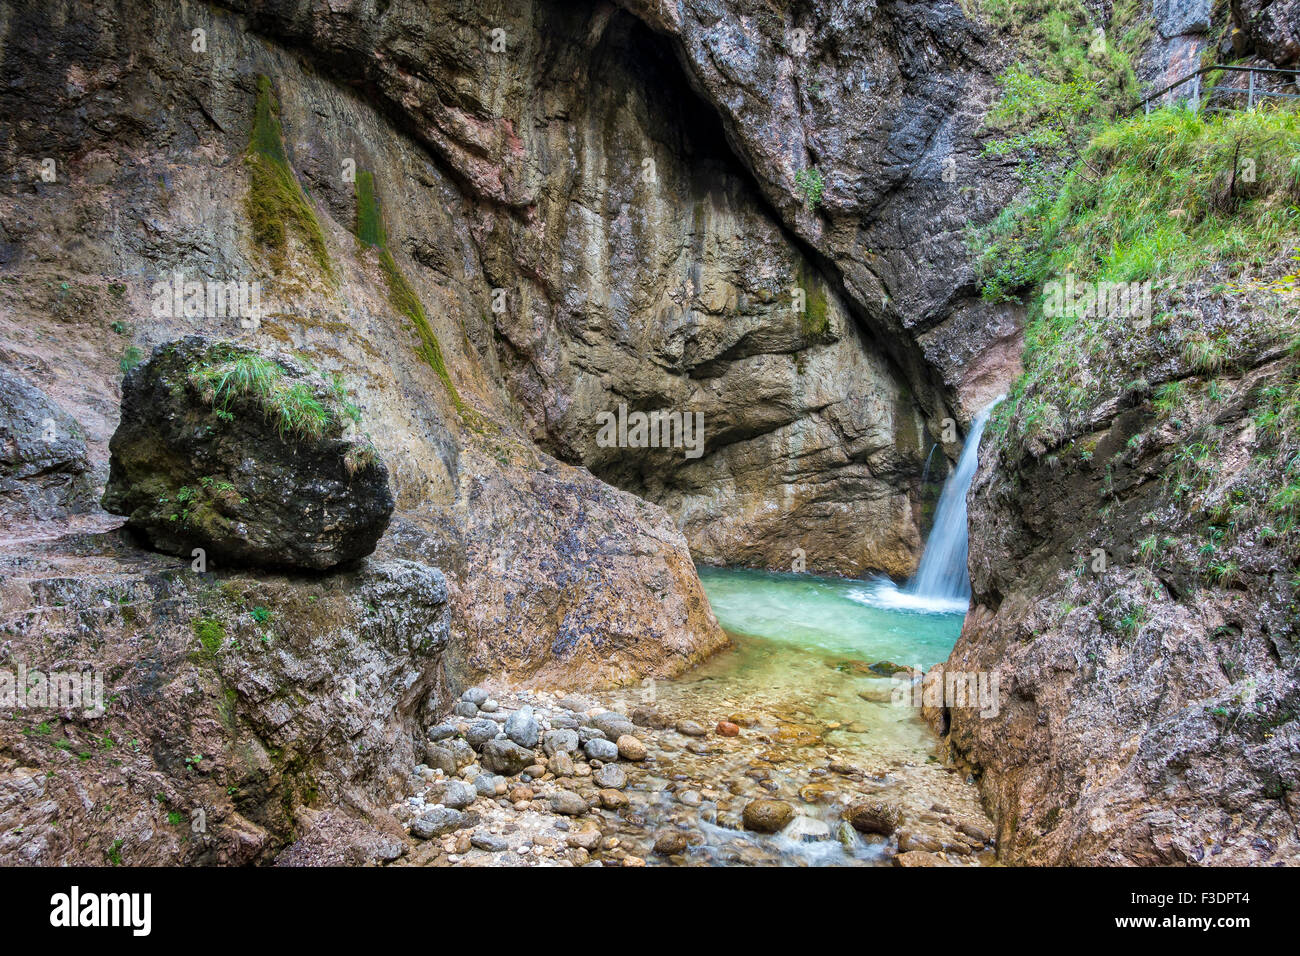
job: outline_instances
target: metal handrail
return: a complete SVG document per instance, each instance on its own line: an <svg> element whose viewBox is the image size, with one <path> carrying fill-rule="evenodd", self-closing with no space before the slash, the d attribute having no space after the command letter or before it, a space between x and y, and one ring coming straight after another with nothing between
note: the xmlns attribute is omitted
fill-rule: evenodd
<svg viewBox="0 0 1300 956"><path fill-rule="evenodd" d="M1247 93L1247 110L1254 109L1256 97L1300 98L1300 94L1256 89L1255 74L1274 74L1292 77L1295 83L1300 87L1300 69L1282 69L1218 64L1201 68L1179 79L1170 85L1138 102L1129 111L1130 115L1141 108L1149 114L1153 103L1188 82L1195 81L1194 90L1191 97L1194 110L1200 110L1201 90L1200 77L1205 74L1222 71L1248 73L1248 88L1215 87L1213 92L1234 93Z"/></svg>

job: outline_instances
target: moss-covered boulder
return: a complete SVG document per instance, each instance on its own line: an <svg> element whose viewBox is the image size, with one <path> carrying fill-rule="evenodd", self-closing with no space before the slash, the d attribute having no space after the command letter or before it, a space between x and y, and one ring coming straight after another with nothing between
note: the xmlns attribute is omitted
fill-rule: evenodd
<svg viewBox="0 0 1300 956"><path fill-rule="evenodd" d="M323 570L370 555L387 526L394 504L386 468L359 429L360 414L338 376L327 379L302 361L283 354L266 355L231 343L189 337L159 347L146 363L131 371L124 379L121 422L111 441L110 473L102 504L108 511L128 517L128 525L158 551L190 557L200 548L208 561L258 566Z"/></svg>

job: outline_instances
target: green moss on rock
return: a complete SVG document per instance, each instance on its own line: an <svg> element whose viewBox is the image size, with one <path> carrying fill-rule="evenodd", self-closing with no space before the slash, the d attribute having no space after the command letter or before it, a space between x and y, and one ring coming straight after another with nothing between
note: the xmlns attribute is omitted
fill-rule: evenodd
<svg viewBox="0 0 1300 956"><path fill-rule="evenodd" d="M363 245L376 249L381 269L386 281L390 302L397 311L411 321L420 339L417 354L428 363L443 384L457 412L464 418L477 420L478 415L463 402L447 368L440 344L419 297L398 265L388 246L386 231L381 210L374 186L373 174L368 171L358 171L354 188L357 205L355 235Z"/></svg>
<svg viewBox="0 0 1300 956"><path fill-rule="evenodd" d="M277 270L284 269L288 243L288 232L291 228L304 244L326 278L333 281L334 273L319 220L289 165L284 148L282 131L278 116L278 106L272 92L269 78L262 76L258 80L258 92L251 138L244 158L250 174L250 187L246 204L255 242L271 251L273 263Z"/></svg>

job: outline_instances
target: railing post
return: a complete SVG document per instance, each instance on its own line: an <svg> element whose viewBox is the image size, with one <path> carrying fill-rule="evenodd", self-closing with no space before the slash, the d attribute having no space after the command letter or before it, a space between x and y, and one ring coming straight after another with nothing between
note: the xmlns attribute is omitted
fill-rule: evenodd
<svg viewBox="0 0 1300 956"><path fill-rule="evenodd" d="M1193 114L1199 112L1200 102L1201 79L1198 74L1193 80L1192 107Z"/></svg>
<svg viewBox="0 0 1300 956"><path fill-rule="evenodd" d="M1254 101L1255 79L1255 73L1252 69L1248 74L1248 111L1253 110Z"/></svg>

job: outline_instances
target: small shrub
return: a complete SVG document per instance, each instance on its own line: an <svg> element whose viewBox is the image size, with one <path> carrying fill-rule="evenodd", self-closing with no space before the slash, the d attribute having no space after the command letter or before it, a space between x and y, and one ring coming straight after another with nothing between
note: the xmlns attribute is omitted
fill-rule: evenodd
<svg viewBox="0 0 1300 956"><path fill-rule="evenodd" d="M143 359L143 352L137 345L131 345L126 348L120 361L120 368L123 374L129 373L132 370L140 365Z"/></svg>
<svg viewBox="0 0 1300 956"><path fill-rule="evenodd" d="M803 200L806 208L810 211L815 211L820 204L824 193L825 185L823 175L816 167L810 167L797 171L795 178L795 186Z"/></svg>

